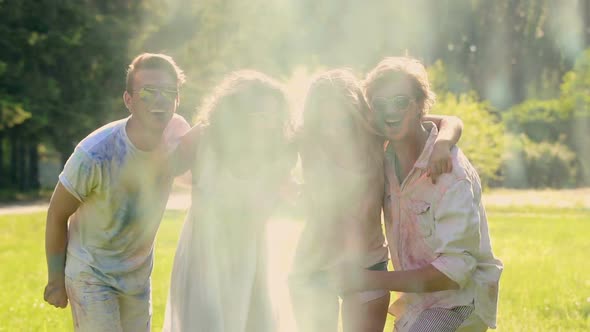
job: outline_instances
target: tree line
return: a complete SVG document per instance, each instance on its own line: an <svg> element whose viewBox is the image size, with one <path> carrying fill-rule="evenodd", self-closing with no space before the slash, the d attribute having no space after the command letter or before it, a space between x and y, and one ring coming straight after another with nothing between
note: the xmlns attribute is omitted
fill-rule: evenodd
<svg viewBox="0 0 590 332"><path fill-rule="evenodd" d="M524 187L569 187L590 184L590 157L583 145L588 136L588 89L590 85L590 56L584 52L590 41L590 0L551 1L547 0L442 0L377 0L366 2L347 0L316 1L312 0L217 0L203 1L177 0L73 1L25 0L0 2L0 139L0 189L25 190L38 188L38 161L46 151L56 151L63 163L79 140L104 123L127 115L121 100L126 66L132 57L142 51L163 52L172 55L188 74L189 82L181 93L181 113L191 120L201 100L224 75L235 69L250 68L261 70L289 82L300 68L309 73L329 67L351 67L361 76L384 56L407 54L420 59L428 66L439 98L433 112L459 115L466 122L462 143L487 184Z"/></svg>

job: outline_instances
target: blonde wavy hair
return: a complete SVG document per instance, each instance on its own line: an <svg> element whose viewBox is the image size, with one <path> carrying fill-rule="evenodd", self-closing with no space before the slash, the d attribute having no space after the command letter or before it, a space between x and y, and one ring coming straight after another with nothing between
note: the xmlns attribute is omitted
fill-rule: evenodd
<svg viewBox="0 0 590 332"><path fill-rule="evenodd" d="M405 56L403 57L387 57L380 61L375 68L368 73L362 84L367 98L371 98L375 90L379 87L389 82L397 80L401 77L405 77L409 79L413 87L414 96L420 107L420 116L427 114L434 104L436 99L436 95L431 89L426 69L422 63L416 59Z"/></svg>
<svg viewBox="0 0 590 332"><path fill-rule="evenodd" d="M303 123L299 131L301 131L301 135L306 135L306 133L314 124L313 122L320 118L318 113L322 110L317 108L317 103L323 99L339 99L342 104L349 104L356 110L349 115L353 117L358 126L372 131L370 124L373 118L372 111L368 105L360 82L351 70L347 68L340 68L326 71L315 75L312 79L306 95L303 110Z"/></svg>
<svg viewBox="0 0 590 332"><path fill-rule="evenodd" d="M330 70L316 75L312 80L305 99L302 125L298 130L297 135L301 154L304 159L311 149L315 149L321 142L317 142L316 135L317 128L322 128L316 123L322 120L321 114L322 110L318 103L321 99L336 99L342 106L341 116L351 116L354 123L354 132L355 138L368 148L363 151L371 161L376 164L372 167L378 170L382 161L383 149L383 139L374 132L371 125L373 117L372 112L367 103L360 82L350 69L343 68ZM347 105L353 108L345 107Z"/></svg>

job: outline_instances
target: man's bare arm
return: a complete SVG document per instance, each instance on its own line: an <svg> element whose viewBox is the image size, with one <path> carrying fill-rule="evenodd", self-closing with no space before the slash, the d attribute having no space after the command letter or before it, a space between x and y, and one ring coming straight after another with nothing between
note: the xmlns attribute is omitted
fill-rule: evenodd
<svg viewBox="0 0 590 332"><path fill-rule="evenodd" d="M457 144L461 136L463 127L463 122L457 116L426 115L422 120L434 122L439 130L439 132L428 164L427 171L433 182L436 183L437 177L444 173L448 173L452 171L452 165L450 151L453 146Z"/></svg>
<svg viewBox="0 0 590 332"><path fill-rule="evenodd" d="M455 289L459 289L459 285L437 269L431 264L422 268L414 270L402 271L372 271L352 269L346 269L331 271L328 273L326 283L339 291L346 293L381 289L398 292L417 293L431 292Z"/></svg>
<svg viewBox="0 0 590 332"><path fill-rule="evenodd" d="M446 116L442 115L426 114L423 119L425 121L430 121L434 123L437 127L439 131L436 142L443 142L449 145L449 147L457 144L460 139L464 125L461 119L455 116Z"/></svg>
<svg viewBox="0 0 590 332"><path fill-rule="evenodd" d="M366 289L386 289L391 291L419 293L441 291L446 290L459 289L459 285L434 267L431 263L427 266L416 270L400 271L366 271L365 277Z"/></svg>
<svg viewBox="0 0 590 332"><path fill-rule="evenodd" d="M45 241L45 246L48 274L48 282L44 294L44 299L49 303L57 307L63 308L67 306L67 296L65 292L65 265L67 242L67 226L69 217L76 211L80 204L76 198L65 189L62 184L58 182L51 199L47 215Z"/></svg>
<svg viewBox="0 0 590 332"><path fill-rule="evenodd" d="M173 152L172 158L174 173L175 176L182 174L189 170L194 163L196 157L198 145L203 131L203 127L197 124L190 129L180 140L179 144Z"/></svg>

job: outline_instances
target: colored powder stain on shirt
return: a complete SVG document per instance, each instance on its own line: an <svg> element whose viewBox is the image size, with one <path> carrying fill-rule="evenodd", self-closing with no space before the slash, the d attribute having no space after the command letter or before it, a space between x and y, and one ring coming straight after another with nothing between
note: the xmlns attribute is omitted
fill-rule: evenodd
<svg viewBox="0 0 590 332"><path fill-rule="evenodd" d="M398 317L413 317L423 310L433 306L447 308L475 304L475 313L491 327L495 326L496 319L498 283L503 264L493 256L491 248L485 214L481 200L481 186L477 174L467 159L458 148L454 147L451 152L453 167L452 173L442 175L435 184L425 177L425 167L430 156L438 131L433 127L421 155L404 181L398 181L393 160L389 157L385 163L387 190L390 195L386 195L384 206L385 227L395 270L414 270L431 264L462 287L460 289L428 293L408 293L403 295L398 307L404 308L395 312ZM394 152L389 149L385 153L390 157Z"/></svg>
<svg viewBox="0 0 590 332"><path fill-rule="evenodd" d="M134 224L134 223L138 218L138 192L129 192L127 196L125 197L124 201L121 205L121 210L120 208L121 215L116 218L120 221L118 231L115 231L115 234L120 233L124 229L129 227Z"/></svg>
<svg viewBox="0 0 590 332"><path fill-rule="evenodd" d="M82 202L81 206L70 219L69 229L68 254L66 265L66 274L74 278L85 273L91 274L101 281L124 293L137 293L148 284L153 262L153 252L152 247L166 204L167 195L172 183L172 176L161 177L159 170L164 163L155 164L150 154L137 150L128 139L125 130L127 118L105 126L97 130L86 138L79 144L60 175L60 181L66 189ZM179 130L168 138L178 140L185 131ZM176 144L165 142L164 147L172 147ZM164 155L168 155L168 151L158 151Z"/></svg>
<svg viewBox="0 0 590 332"><path fill-rule="evenodd" d="M125 130L126 121L124 122L121 120L105 126L94 132L81 142L79 146L86 150L92 159L101 164L105 162L115 162L120 166L125 161L129 147L128 146Z"/></svg>

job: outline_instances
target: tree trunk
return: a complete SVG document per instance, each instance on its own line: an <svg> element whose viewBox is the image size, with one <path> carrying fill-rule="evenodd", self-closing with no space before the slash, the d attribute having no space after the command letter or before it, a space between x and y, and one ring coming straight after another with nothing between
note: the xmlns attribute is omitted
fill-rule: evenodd
<svg viewBox="0 0 590 332"><path fill-rule="evenodd" d="M28 170L29 188L36 190L40 188L39 175L39 166L38 142L37 138L33 138L29 144L28 158L29 164Z"/></svg>
<svg viewBox="0 0 590 332"><path fill-rule="evenodd" d="M17 140L18 144L17 145L17 177L16 177L18 185L18 189L22 191L26 190L26 171L25 173L26 165L26 152L25 143L22 137L18 137Z"/></svg>
<svg viewBox="0 0 590 332"><path fill-rule="evenodd" d="M10 149L10 159L9 178L10 188L14 189L18 187L18 170L17 172L18 164L18 153L17 148L18 150L17 128L12 128L10 131L9 137L10 143L9 141Z"/></svg>
<svg viewBox="0 0 590 332"><path fill-rule="evenodd" d="M5 173L4 162L5 162L4 153L5 153L4 148L5 133L4 131L0 131L0 188L6 188L8 184L7 178L8 174Z"/></svg>
<svg viewBox="0 0 590 332"><path fill-rule="evenodd" d="M583 0L580 5L580 9L582 13L583 20L584 48L586 48L590 46L590 0Z"/></svg>
<svg viewBox="0 0 590 332"><path fill-rule="evenodd" d="M526 65L526 62L522 55L522 43L524 39L522 31L524 28L523 18L518 15L518 9L521 4L520 1L513 0L509 2L507 14L508 30L507 36L509 39L509 44L510 48L508 62L510 77L510 90L512 93L512 97L509 102L508 106L514 105L520 103L525 100L526 95L523 69ZM516 25L520 25L520 30L515 30Z"/></svg>

